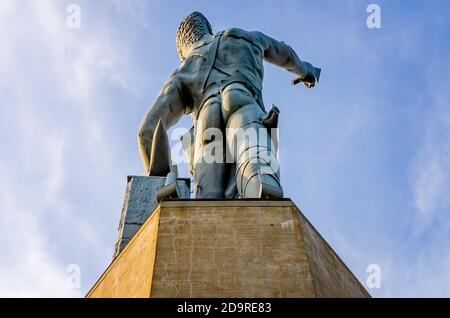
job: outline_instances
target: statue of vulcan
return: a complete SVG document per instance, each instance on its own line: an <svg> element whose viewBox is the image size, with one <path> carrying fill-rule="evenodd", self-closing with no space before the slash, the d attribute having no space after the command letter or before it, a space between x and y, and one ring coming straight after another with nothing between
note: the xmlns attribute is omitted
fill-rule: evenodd
<svg viewBox="0 0 450 318"><path fill-rule="evenodd" d="M309 63L302 61L291 47L260 32L250 32L235 27L213 34L211 26L205 16L198 12L193 12L183 19L176 33L176 43L181 64L168 78L155 102L144 116L138 132L138 143L143 164L147 174L164 176L170 172L170 166L167 162L167 154L163 154L155 134L171 127L185 114L191 114L194 126L187 135L183 136L183 146L191 158L189 169L194 178L195 198L254 198L283 197L278 161L276 157L275 134L271 133L277 126L279 109L275 106L269 111L265 110L262 97L263 60L283 68L296 76L292 84L302 83L308 88L314 87L319 80L320 70ZM220 136L217 131L223 135L222 149L215 149L215 159L218 156L224 160L206 160L211 144L217 142ZM249 138L237 138L236 129L247 131L251 129L258 131L257 137L249 142Z"/></svg>

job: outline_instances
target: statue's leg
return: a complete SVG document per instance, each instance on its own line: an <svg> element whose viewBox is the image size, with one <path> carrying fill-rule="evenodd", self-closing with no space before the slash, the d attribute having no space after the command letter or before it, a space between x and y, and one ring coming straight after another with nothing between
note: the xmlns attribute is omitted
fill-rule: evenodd
<svg viewBox="0 0 450 318"><path fill-rule="evenodd" d="M245 92L241 93L242 88L225 91L223 95L223 109L234 109L233 114L227 117L227 128L226 133L228 152L232 157L236 165L236 183L240 198L282 197L283 193L280 181L279 164L276 157L274 145L267 129L261 122L263 114L257 103L252 98L247 105L241 105L245 98ZM237 102L242 103L237 106Z"/></svg>
<svg viewBox="0 0 450 318"><path fill-rule="evenodd" d="M283 197L283 193L280 181L279 164L274 152L272 143L266 127L259 123L252 123L242 126L242 133L233 133L228 138L233 139L235 152L236 167L236 183L240 197L245 198L254 198Z"/></svg>
<svg viewBox="0 0 450 318"><path fill-rule="evenodd" d="M194 176L195 186L196 198L224 198L224 194L226 185L226 168L224 158L224 148L223 123L221 111L221 106L218 99L209 103L203 107L195 124Z"/></svg>

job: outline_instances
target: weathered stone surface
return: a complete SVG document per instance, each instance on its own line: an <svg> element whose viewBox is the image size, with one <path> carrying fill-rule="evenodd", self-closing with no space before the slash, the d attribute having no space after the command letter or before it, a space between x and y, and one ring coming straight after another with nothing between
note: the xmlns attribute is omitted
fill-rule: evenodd
<svg viewBox="0 0 450 318"><path fill-rule="evenodd" d="M123 206L120 219L114 254L115 258L129 240L148 217L150 213L154 210L157 204L156 194L156 190L164 185L165 181L165 177L149 176L129 176ZM190 198L190 179L178 178L177 182L182 198Z"/></svg>
<svg viewBox="0 0 450 318"><path fill-rule="evenodd" d="M288 207L247 207L244 202L240 207L227 207L225 202L213 205L211 201L207 206L192 206L164 208L164 212L161 216L158 237L156 262L152 286L151 297L303 297L313 297L312 283L302 237L297 229L282 229L280 224L295 219L298 228L297 212Z"/></svg>
<svg viewBox="0 0 450 318"><path fill-rule="evenodd" d="M102 297L106 298L131 297L148 297L151 287L155 255L159 216L159 209L156 209L154 213L150 216L145 224L141 227L132 240L132 244L127 245L109 267L87 295L90 298Z"/></svg>
<svg viewBox="0 0 450 318"><path fill-rule="evenodd" d="M185 200L163 201L130 241L86 297L154 297L370 297L362 285L290 200Z"/></svg>
<svg viewBox="0 0 450 318"><path fill-rule="evenodd" d="M356 277L352 274L350 270L306 218L303 216L299 218L303 236L311 274L316 297L371 297L360 284Z"/></svg>

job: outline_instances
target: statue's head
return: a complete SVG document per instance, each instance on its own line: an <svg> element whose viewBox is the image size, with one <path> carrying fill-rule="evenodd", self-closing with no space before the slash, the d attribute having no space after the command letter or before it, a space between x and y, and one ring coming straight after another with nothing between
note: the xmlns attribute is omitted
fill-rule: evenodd
<svg viewBox="0 0 450 318"><path fill-rule="evenodd" d="M176 40L177 50L180 57L181 61L184 61L190 50L193 44L200 40L204 35L208 34L212 34L212 30L211 26L209 22L204 15L199 12L193 12L185 17L178 28L176 35Z"/></svg>

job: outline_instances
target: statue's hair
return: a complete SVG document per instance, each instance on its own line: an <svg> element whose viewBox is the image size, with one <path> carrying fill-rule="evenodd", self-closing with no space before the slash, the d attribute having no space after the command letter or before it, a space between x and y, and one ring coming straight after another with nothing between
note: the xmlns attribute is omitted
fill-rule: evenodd
<svg viewBox="0 0 450 318"><path fill-rule="evenodd" d="M191 46L202 38L206 34L212 34L212 30L211 26L209 22L203 14L199 12L193 12L185 17L178 27L176 34L176 42L177 50L182 62L187 57L183 55L183 51L185 51Z"/></svg>

